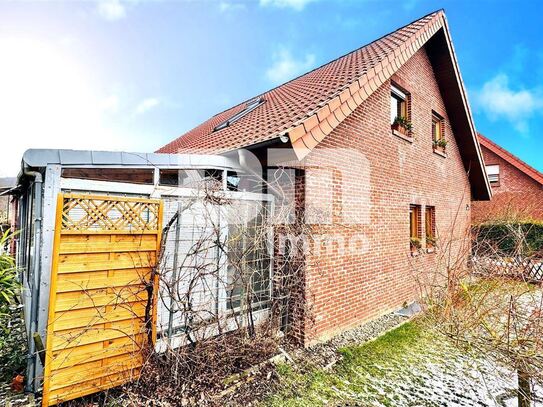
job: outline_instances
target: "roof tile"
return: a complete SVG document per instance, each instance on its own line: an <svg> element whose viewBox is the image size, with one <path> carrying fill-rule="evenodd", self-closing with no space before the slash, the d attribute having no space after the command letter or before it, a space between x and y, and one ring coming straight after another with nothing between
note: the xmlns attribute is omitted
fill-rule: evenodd
<svg viewBox="0 0 543 407"><path fill-rule="evenodd" d="M353 94L353 98L356 104L359 105L362 103L364 99L363 99L361 95L361 91L359 90Z"/></svg>
<svg viewBox="0 0 543 407"><path fill-rule="evenodd" d="M309 151L304 143L303 127L306 133L314 128L323 117L317 113L322 106L328 105L332 113L328 119L328 123L332 128L338 125L334 122L344 120L346 115L351 113L354 107L364 100L407 60L407 54L399 51L407 49L408 41L416 35L426 40L442 25L442 11L437 11L426 16L350 53L260 95L264 101L260 106L223 129L215 131L216 126L226 121L236 114L244 110L246 101L216 115L157 151L162 152L170 152L211 150L219 152L247 146L275 138L288 132L296 153L305 153ZM351 95L356 94L358 85L362 89L358 97ZM429 22L434 25L427 29ZM337 98L341 93L341 100ZM410 55L414 49L414 43Z"/></svg>
<svg viewBox="0 0 543 407"><path fill-rule="evenodd" d="M328 105L326 105L321 108L321 109L318 110L317 115L319 122L322 122L330 113L330 109Z"/></svg>
<svg viewBox="0 0 543 407"><path fill-rule="evenodd" d="M321 122L319 125L325 135L326 135L330 134L335 127L335 126L333 127L328 120L328 118L324 119L326 120L321 121Z"/></svg>
<svg viewBox="0 0 543 407"><path fill-rule="evenodd" d="M340 107L341 110L345 116L346 117L348 117L354 110L349 106L347 102L343 103L342 104Z"/></svg>
<svg viewBox="0 0 543 407"><path fill-rule="evenodd" d="M289 136L291 140L295 140L298 139L303 136L306 132L303 124L300 124L289 131Z"/></svg>
<svg viewBox="0 0 543 407"><path fill-rule="evenodd" d="M356 103L353 97L352 97L348 99L346 103L348 104L349 108L353 111L357 108L359 104Z"/></svg>
<svg viewBox="0 0 543 407"><path fill-rule="evenodd" d="M321 129L321 125L320 125L318 126L317 126L310 132L312 137L318 142L322 141L327 134Z"/></svg>
<svg viewBox="0 0 543 407"><path fill-rule="evenodd" d="M340 122L336 117L335 113L333 111L328 117L326 120L327 120L330 125L334 128L338 126Z"/></svg>
<svg viewBox="0 0 543 407"><path fill-rule="evenodd" d="M351 96L349 89L347 88L341 92L339 96L340 96L340 100L342 104L346 102Z"/></svg>
<svg viewBox="0 0 543 407"><path fill-rule="evenodd" d="M317 116L315 115L308 117L306 121L304 122L304 126L306 130L306 132L308 132L316 126L318 125L319 121Z"/></svg>

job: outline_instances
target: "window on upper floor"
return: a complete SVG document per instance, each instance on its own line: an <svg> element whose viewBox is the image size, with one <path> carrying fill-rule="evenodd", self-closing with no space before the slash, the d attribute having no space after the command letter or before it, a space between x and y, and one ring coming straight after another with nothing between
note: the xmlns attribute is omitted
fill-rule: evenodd
<svg viewBox="0 0 543 407"><path fill-rule="evenodd" d="M409 95L404 91L400 89L396 86L392 84L391 89L391 100L390 121L392 129L406 135L411 131L411 124L409 114Z"/></svg>
<svg viewBox="0 0 543 407"><path fill-rule="evenodd" d="M499 186L500 180L500 166L498 165L487 165L486 168L486 172L490 183L495 186Z"/></svg>
<svg viewBox="0 0 543 407"><path fill-rule="evenodd" d="M392 85L391 90L391 125L397 117L407 117L407 95L396 87Z"/></svg>
<svg viewBox="0 0 543 407"><path fill-rule="evenodd" d="M431 206L425 206L425 225L426 243L426 247L429 249L434 248L436 243L436 235L435 212L435 207Z"/></svg>
<svg viewBox="0 0 543 407"><path fill-rule="evenodd" d="M409 210L410 232L410 243L411 251L416 252L421 248L421 237L422 233L421 226L422 221L421 206L419 205L410 205Z"/></svg>
<svg viewBox="0 0 543 407"><path fill-rule="evenodd" d="M445 137L444 125L444 121L443 117L432 111L432 138L434 149L438 149L444 151L448 143Z"/></svg>

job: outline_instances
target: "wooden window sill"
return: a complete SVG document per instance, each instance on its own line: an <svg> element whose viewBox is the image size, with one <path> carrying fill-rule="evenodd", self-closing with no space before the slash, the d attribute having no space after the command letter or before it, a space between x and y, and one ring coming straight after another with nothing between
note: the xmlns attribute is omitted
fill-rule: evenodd
<svg viewBox="0 0 543 407"><path fill-rule="evenodd" d="M396 130L392 130L392 134L402 139L411 143L413 143L414 139L414 137L409 135L404 134Z"/></svg>
<svg viewBox="0 0 543 407"><path fill-rule="evenodd" d="M437 155L438 155L444 158L447 158L447 156L446 152L440 149L434 148L433 147L433 152Z"/></svg>

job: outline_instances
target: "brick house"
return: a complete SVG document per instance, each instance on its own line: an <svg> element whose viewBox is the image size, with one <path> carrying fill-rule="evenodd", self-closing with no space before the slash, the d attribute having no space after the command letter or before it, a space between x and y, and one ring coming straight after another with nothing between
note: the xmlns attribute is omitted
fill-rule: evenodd
<svg viewBox="0 0 543 407"><path fill-rule="evenodd" d="M543 220L543 174L527 164L483 135L479 134L479 139L489 180L493 193L492 201L473 201L473 223L479 223L494 219L512 218Z"/></svg>
<svg viewBox="0 0 543 407"><path fill-rule="evenodd" d="M329 338L342 331L398 309L416 299L418 290L410 270L425 271L437 267L440 241L454 241L454 250L460 251L471 222L471 200L489 200L491 194L476 133L444 13L440 9L373 42L282 85L214 116L197 127L158 150L163 153L194 152L220 153L244 150L254 155L264 168L263 177L272 182L272 169L283 166L295 168L296 196L303 196L303 216L314 232L311 248L305 255L306 269L302 285L310 311L298 322L306 344Z"/></svg>

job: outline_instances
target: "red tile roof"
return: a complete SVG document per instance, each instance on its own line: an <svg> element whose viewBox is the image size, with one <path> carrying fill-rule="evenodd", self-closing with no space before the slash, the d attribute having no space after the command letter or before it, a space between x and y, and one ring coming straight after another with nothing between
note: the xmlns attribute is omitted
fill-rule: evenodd
<svg viewBox="0 0 543 407"><path fill-rule="evenodd" d="M357 106L384 82L442 26L444 15L442 11L436 11L392 33L299 77L260 95L266 101L256 109L224 129L217 131L213 131L215 127L244 109L246 101L216 115L195 128L158 150L158 152L170 153L184 151L212 150L218 152L240 148L266 141L288 133L299 157L308 152L306 146L322 139Z"/></svg>
<svg viewBox="0 0 543 407"><path fill-rule="evenodd" d="M516 168L530 177L543 186L543 174L511 153L495 143L480 133L478 133L480 144L512 165Z"/></svg>
<svg viewBox="0 0 543 407"><path fill-rule="evenodd" d="M444 12L439 10L409 24L373 42L316 69L260 95L264 102L242 118L219 130L214 130L217 126L244 110L246 102L220 113L158 150L163 153L192 152L211 152L218 153L250 146L287 135L298 158L302 159L380 86L388 80L413 55L424 46L433 62L436 78L447 95L445 102L456 128L455 135L461 150L463 163L470 177L472 197L481 200L490 199L491 191L483 166L483 161L471 113L447 24Z"/></svg>

